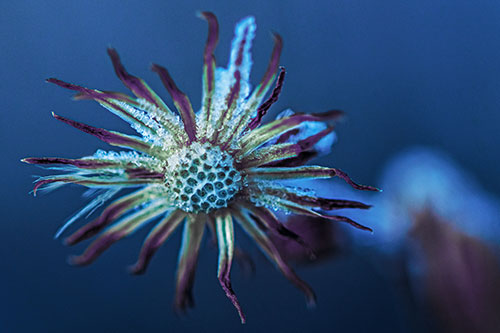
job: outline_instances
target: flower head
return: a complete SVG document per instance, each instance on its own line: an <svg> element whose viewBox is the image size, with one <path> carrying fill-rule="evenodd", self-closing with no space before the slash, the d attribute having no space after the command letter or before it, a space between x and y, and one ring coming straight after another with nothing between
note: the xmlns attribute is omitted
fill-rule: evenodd
<svg viewBox="0 0 500 333"><path fill-rule="evenodd" d="M342 115L337 110L315 114L301 114L288 111L282 117L262 126L261 120L280 94L285 75L285 69L278 66L282 45L281 37L276 35L270 63L259 85L251 90L249 76L252 63L250 49L256 27L253 17L248 17L237 23L228 68L216 68L213 52L218 40L218 22L213 14L205 12L200 15L208 22L209 30L203 60L203 93L201 109L195 113L189 99L176 85L166 69L158 65L153 66L172 98L178 113L174 112L143 80L127 73L115 49L107 49L117 75L134 94L135 98L121 93L91 89L54 79L47 79L52 83L77 92L75 99L92 99L127 122L140 134L133 136L90 126L53 114L56 119L92 135L111 145L129 149L125 152L99 151L93 155L77 159L55 158L25 158L24 162L42 165L60 165L67 173L39 178L34 189L35 193L40 188L51 189L67 183L102 189L102 193L63 226L58 235L80 216L94 209L124 188L137 188L107 206L98 218L82 227L66 238L66 243L72 245L97 235L95 239L81 255L72 258L72 262L79 265L89 264L115 242L129 235L149 221L158 220L145 240L136 263L131 269L135 274L144 272L152 256L178 226L183 225L183 238L179 258L175 304L180 310L192 305L191 291L199 248L206 226L213 232L219 249L218 278L223 289L244 322L244 316L230 282L230 271L235 249L233 221L237 222L285 276L304 292L309 303L313 303L315 296L310 287L300 279L281 257L270 235L274 234L307 247L303 240L279 221L271 210L278 210L348 223L360 229L371 230L343 216L327 215L324 211L346 208L369 208L365 204L354 201L320 198L311 190L283 185L283 180L340 177L357 189L377 190L371 187L355 184L346 174L337 169L318 166L302 166L311 158L321 153L333 142L333 122ZM276 79L276 83L269 96L265 97Z"/></svg>
<svg viewBox="0 0 500 333"><path fill-rule="evenodd" d="M500 304L500 266L498 260L498 247L500 238L499 203L497 198L484 191L473 175L465 170L444 152L429 147L411 147L391 159L384 171L381 183L387 194L378 198L376 210L370 215L377 228L377 235L370 242L378 251L383 250L384 259L377 264L385 265L383 270L395 285L405 286L398 291L406 292L415 308L409 309L417 320L421 309L426 309L425 314L432 317L431 321L443 331L456 332L495 332L500 326L498 311Z"/></svg>

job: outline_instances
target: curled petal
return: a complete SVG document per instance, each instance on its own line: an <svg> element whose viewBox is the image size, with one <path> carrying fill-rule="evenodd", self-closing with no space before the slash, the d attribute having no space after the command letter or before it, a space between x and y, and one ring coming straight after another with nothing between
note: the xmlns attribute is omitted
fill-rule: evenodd
<svg viewBox="0 0 500 333"><path fill-rule="evenodd" d="M128 179L147 179L154 180L152 179L160 180L164 180L165 176L164 173L158 172L153 171L145 168L140 167L138 168L125 168L124 170L127 175Z"/></svg>
<svg viewBox="0 0 500 333"><path fill-rule="evenodd" d="M328 128L324 130L305 139L301 140L297 143L303 151L308 151L314 148L314 147L319 141L333 132L333 128Z"/></svg>
<svg viewBox="0 0 500 333"><path fill-rule="evenodd" d="M285 188L270 187L263 190L265 193L271 195L291 201L300 205L309 207L318 208L324 210L332 210L348 208L369 209L372 205L368 205L361 202L349 200L339 199L332 199L306 195L301 195Z"/></svg>
<svg viewBox="0 0 500 333"><path fill-rule="evenodd" d="M31 164L44 165L51 165L55 164L72 165L81 169L89 169L93 170L97 169L106 168L120 167L120 164L114 161L101 160L95 159L70 159L64 158L40 157L32 157L28 158L25 158L20 161Z"/></svg>
<svg viewBox="0 0 500 333"><path fill-rule="evenodd" d="M268 164L268 166L285 167L291 167L300 166L304 164L319 154L322 147L318 147L320 141L324 138L330 135L334 135L333 132L333 128L328 128L320 132L305 139L301 140L297 142L300 148L300 152L296 156L281 160ZM277 140L280 142L281 137ZM286 135L285 133L282 137Z"/></svg>
<svg viewBox="0 0 500 333"><path fill-rule="evenodd" d="M248 130L252 130L256 128L260 125L262 119L267 112L274 103L277 102L283 86L285 75L285 71L284 67L280 67L280 72L277 79L275 88L273 90L271 95L257 110L257 115L252 119L248 125Z"/></svg>
<svg viewBox="0 0 500 333"><path fill-rule="evenodd" d="M304 145L303 149L311 149L313 145L317 145L318 141L332 132L333 128L327 126L326 122L316 121L305 121L299 126L279 136L276 140L277 143L300 143ZM326 120L331 123L335 123L344 116L344 112L340 110L331 110L325 113L314 114L319 117L327 116ZM277 119L282 119L296 114L291 110L287 109L278 114ZM321 135L316 140L314 136L326 130L327 132ZM308 145L308 141L312 140L312 145Z"/></svg>
<svg viewBox="0 0 500 333"><path fill-rule="evenodd" d="M184 310L188 307L194 307L194 301L192 295L192 290L194 282L196 263L197 263L198 253L205 227L205 216L197 215L193 217L189 217L184 226L183 237L179 258L177 271L175 305L179 310Z"/></svg>
<svg viewBox="0 0 500 333"><path fill-rule="evenodd" d="M270 123L260 127L246 134L241 140L241 150L239 154L243 155L247 155L257 148L271 139L298 127L303 123L308 121L315 122L322 122L336 117L337 110L328 112L313 114L294 114L288 117L277 119Z"/></svg>
<svg viewBox="0 0 500 333"><path fill-rule="evenodd" d="M267 69L259 85L256 89L256 95L262 95L266 92L276 73L279 63L281 53L283 45L283 41L280 35L276 33L273 33L274 45ZM284 73L284 68L282 66L280 70L280 76L283 71Z"/></svg>
<svg viewBox="0 0 500 333"><path fill-rule="evenodd" d="M134 192L115 201L106 207L99 217L93 221L83 226L65 239L65 245L73 245L78 243L95 235L107 226L125 214L146 201L150 200L151 196L151 190L147 187L138 191Z"/></svg>
<svg viewBox="0 0 500 333"><path fill-rule="evenodd" d="M165 175L142 167L137 167L130 163L119 161L101 159L87 158L78 159L56 158L49 157L37 158L32 157L30 158L25 158L20 161L31 164L44 165L71 165L80 169L91 170L98 170L103 169L107 170L112 169L124 169L128 179L163 179Z"/></svg>
<svg viewBox="0 0 500 333"><path fill-rule="evenodd" d="M268 209L263 207L259 207L248 204L242 204L256 219L256 223L262 226L262 230L270 231L273 233L293 242L299 245L308 252L310 258L312 259L316 258L314 252L309 245L303 240L301 236L289 229L277 219L275 215Z"/></svg>
<svg viewBox="0 0 500 333"><path fill-rule="evenodd" d="M355 189L361 190L374 191L381 192L381 190L375 187L370 186L366 185L363 185L355 183L346 173L339 169L334 169L337 176L342 179L348 184L354 188Z"/></svg>
<svg viewBox="0 0 500 333"><path fill-rule="evenodd" d="M206 97L211 96L214 88L215 74L215 58L213 53L218 42L219 27L217 19L213 13L209 12L201 12L199 16L204 19L208 22L209 29L204 52L204 66L203 68L204 72L203 76L204 86L204 94Z"/></svg>
<svg viewBox="0 0 500 333"><path fill-rule="evenodd" d="M244 157L239 164L243 168L247 168L256 167L269 164L276 163L283 160L295 157L301 152L300 146L296 144L278 144L266 147L256 150L249 155Z"/></svg>
<svg viewBox="0 0 500 333"><path fill-rule="evenodd" d="M97 187L106 188L119 186L124 187L134 187L158 182L158 179L130 179L119 177L114 178L100 177L99 175L91 176L69 175L60 175L58 176L49 176L39 179L36 183L33 190L34 194L41 188L46 188L47 185L58 183L68 183L81 185L87 187Z"/></svg>
<svg viewBox="0 0 500 333"><path fill-rule="evenodd" d="M257 107L261 102L264 96L267 92L276 74L282 47L282 38L277 34L273 34L275 43L274 46L267 70L261 82L254 91L246 104L245 111L235 120L236 126L229 139L228 142L238 137L247 129L253 129L260 125L260 121L271 105L272 103L265 102L264 104L269 106L264 111L264 108L258 111L254 119L250 119L256 112ZM284 69L282 68L275 87L272 94L271 99L277 99L284 79ZM252 125L248 126L249 120Z"/></svg>
<svg viewBox="0 0 500 333"><path fill-rule="evenodd" d="M306 297L307 302L309 306L314 306L316 298L312 289L302 280L295 273L284 261L275 246L266 234L262 232L250 217L245 213L238 211L233 211L240 225L250 237L256 241L260 248L285 276L290 281L303 291Z"/></svg>
<svg viewBox="0 0 500 333"><path fill-rule="evenodd" d="M328 215L320 213L306 207L303 207L299 205L295 204L291 202L288 203L284 202L280 202L280 206L281 205L296 214L323 218L334 221L343 222L347 223L359 229L372 232L373 230L370 228L360 224L347 217L338 215Z"/></svg>
<svg viewBox="0 0 500 333"><path fill-rule="evenodd" d="M307 206L321 209L326 210L332 210L348 208L364 209L368 209L373 206L356 201L340 199L334 199L317 197L305 196L298 196L291 194L288 199L299 204Z"/></svg>
<svg viewBox="0 0 500 333"><path fill-rule="evenodd" d="M338 169L318 166L300 166L296 167L270 167L250 168L245 170L245 173L249 176L257 179L266 180L294 179L317 178L332 178L337 176L356 189L360 190L375 191L380 191L379 189L371 186L357 184L344 172Z"/></svg>
<svg viewBox="0 0 500 333"><path fill-rule="evenodd" d="M151 69L158 74L167 90L173 99L176 107L180 114L184 124L184 128L187 134L190 141L196 140L196 124L195 115L190 101L188 97L180 90L178 88L166 68L159 65L153 64Z"/></svg>
<svg viewBox="0 0 500 333"><path fill-rule="evenodd" d="M215 140L218 140L219 137L224 135L228 130L232 130L232 126L228 126L228 121L232 118L233 114L240 91L241 81L241 73L237 70L234 74L234 79L235 81L230 90L226 98L226 104L223 111L218 120L216 124L215 128L222 129L215 132Z"/></svg>
<svg viewBox="0 0 500 333"><path fill-rule="evenodd" d="M369 208L369 206L353 201L349 201L337 202L332 199L318 198L311 196L298 194L286 189L282 189L279 187L261 187L253 188L252 191L256 191L255 195L260 197L267 202L271 202L275 205L282 208L287 211L297 214L315 217L319 217L331 220L348 223L357 228L364 230L372 231L372 229L362 225L344 216L333 215L333 216L323 214L310 208L336 209L343 208ZM253 214L256 210L259 215L259 210L268 211L266 208L259 207L251 209L246 206ZM341 205L346 205L343 207L337 207ZM262 217L258 216L259 218L263 219Z"/></svg>
<svg viewBox="0 0 500 333"><path fill-rule="evenodd" d="M110 95L106 93L96 90L87 88L73 84L65 82L61 80L53 78L49 78L46 82L52 83L64 88L79 92L75 99L85 99L81 96L87 96L87 97L96 101L106 108L119 116L130 123L137 125L154 133L154 129L147 125L142 120L138 118L128 110L120 105L121 99L117 99L115 94Z"/></svg>
<svg viewBox="0 0 500 333"><path fill-rule="evenodd" d="M124 93L109 91L103 91L93 90L94 92L98 92L100 97L110 100L114 100L123 102L134 106L138 106L140 105L135 98L133 98ZM73 97L74 100L92 100L96 98L84 92L77 92Z"/></svg>
<svg viewBox="0 0 500 333"><path fill-rule="evenodd" d="M75 121L52 113L53 117L69 125L86 133L90 134L107 143L111 145L133 149L144 152L150 154L152 150L152 148L150 144L137 137L132 136L120 133L114 131L110 131L100 128L98 128Z"/></svg>
<svg viewBox="0 0 500 333"><path fill-rule="evenodd" d="M234 253L234 257L238 264L242 267L245 272L249 272L254 273L255 271L255 264L250 256L246 252L239 248L235 246ZM217 246L217 236L215 223L215 219L209 215L207 215L207 219L206 224L210 232L210 242L212 246Z"/></svg>
<svg viewBox="0 0 500 333"><path fill-rule="evenodd" d="M293 179L316 178L331 178L337 175L336 170L332 168L317 166L302 166L291 168L272 167L250 168L245 170L245 173L252 178L256 178L266 180Z"/></svg>
<svg viewBox="0 0 500 333"><path fill-rule="evenodd" d="M112 226L89 245L82 255L70 257L70 263L77 265L87 265L91 263L115 242L131 234L149 220L153 219L165 213L169 209L169 205L163 201L158 201L152 203L144 208L126 217Z"/></svg>
<svg viewBox="0 0 500 333"><path fill-rule="evenodd" d="M250 155L242 157L242 166L245 168L260 166L275 167L288 167L301 166L310 159L318 154L318 149L321 147L316 147L317 143L333 132L333 128L328 128L299 141L290 140L290 136L283 140L280 140L289 133L296 131L298 132L297 129L289 131L278 138L278 143L263 147L253 151Z"/></svg>
<svg viewBox="0 0 500 333"><path fill-rule="evenodd" d="M215 73L216 67L215 58L213 53L217 44L218 40L219 27L218 24L217 19L213 13L207 12L202 12L198 15L207 21L209 29L205 47L203 59L204 59L203 70L203 100L200 118L205 124L208 124L210 120L212 106L215 87Z"/></svg>
<svg viewBox="0 0 500 333"><path fill-rule="evenodd" d="M128 73L123 65L120 60L120 58L116 50L112 48L108 48L107 52L111 60L115 70L116 74L120 79L137 97L146 99L149 102L153 104L158 107L166 109L165 103L161 99L143 80Z"/></svg>
<svg viewBox="0 0 500 333"><path fill-rule="evenodd" d="M137 261L130 269L131 273L136 274L141 274L145 272L150 261L158 249L168 238L172 233L184 219L186 215L182 210L176 210L159 222L150 233L144 242Z"/></svg>
<svg viewBox="0 0 500 333"><path fill-rule="evenodd" d="M237 298L232 288L230 278L230 273L234 250L234 238L233 223L231 215L226 212L223 216L216 216L216 227L219 251L218 272L218 279L220 284L225 292L226 295L230 300L238 312L242 323L245 323L245 317Z"/></svg>

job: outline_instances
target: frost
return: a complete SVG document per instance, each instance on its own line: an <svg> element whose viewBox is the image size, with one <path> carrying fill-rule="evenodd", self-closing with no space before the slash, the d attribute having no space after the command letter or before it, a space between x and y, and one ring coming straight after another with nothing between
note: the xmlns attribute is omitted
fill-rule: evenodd
<svg viewBox="0 0 500 333"><path fill-rule="evenodd" d="M122 164L123 166L127 164L132 164L138 167L157 167L161 162L161 161L153 157L148 156L134 151L118 151L120 152L112 151L107 151L99 149L91 156L86 157L83 159L94 159L107 160L117 162Z"/></svg>
<svg viewBox="0 0 500 333"><path fill-rule="evenodd" d="M249 200L257 206L263 206L271 209L275 211L281 211L287 213L292 212L284 204L296 205L286 199L286 193L293 193L299 196L315 196L316 194L314 190L295 186L288 186L282 185L273 181L263 180L254 180L248 185ZM274 194L269 194L270 191Z"/></svg>
<svg viewBox="0 0 500 333"><path fill-rule="evenodd" d="M167 160L168 170L166 177L166 183L174 199L174 204L181 209L188 212L207 212L227 206L234 196L240 190L242 177L238 171L233 167L233 159L228 153L223 151L217 146L212 146L208 144L201 144L195 141L191 146L182 148L178 153L173 155Z"/></svg>
<svg viewBox="0 0 500 333"><path fill-rule="evenodd" d="M117 193L120 191L120 188L115 188L104 191L106 192L99 195L83 208L76 213L65 222L63 226L59 228L54 237L56 239L70 226L79 218L86 214L90 214L96 209L102 205L110 199Z"/></svg>
<svg viewBox="0 0 500 333"><path fill-rule="evenodd" d="M230 58L227 68L217 67L215 73L215 88L212 100L212 105L209 124L207 124L207 128L211 127L213 131L216 128L222 111L227 109L226 99L236 81L235 76L236 71L240 71L240 88L236 102L236 107L232 119L238 116L244 111L242 107L245 103L245 99L249 96L251 88L249 78L252 65L251 50L252 41L255 36L256 25L254 17L248 17L241 20L237 25L235 29L235 36L232 42ZM243 43L242 56L241 62L238 66L237 62L239 55L241 43Z"/></svg>
<svg viewBox="0 0 500 333"><path fill-rule="evenodd" d="M300 141L308 138L319 133L329 127L324 122L314 121L305 121L300 124L297 128L298 132L290 136L286 142L289 143L296 143ZM322 138L314 145L313 149L317 152L319 156L328 154L331 150L333 145L337 140L336 132L332 132ZM277 115L276 119L280 119L284 118L289 117L295 114L291 109L286 109ZM264 146L268 146L276 144L276 143L279 138L279 135L273 139L267 142Z"/></svg>

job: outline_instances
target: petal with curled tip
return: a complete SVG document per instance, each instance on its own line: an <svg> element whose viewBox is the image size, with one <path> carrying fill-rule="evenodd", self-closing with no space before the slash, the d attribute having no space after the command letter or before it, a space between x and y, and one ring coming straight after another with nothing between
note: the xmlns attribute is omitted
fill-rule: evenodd
<svg viewBox="0 0 500 333"><path fill-rule="evenodd" d="M62 175L42 177L36 183L33 190L34 194L40 189L55 183L68 183L80 185L87 187L99 187L103 188L116 187L135 187L155 183L160 183L163 181L156 178L149 179L147 178L139 178L133 179L123 178L123 176L111 178L103 177L98 175L90 176L82 176L77 174L71 175Z"/></svg>
<svg viewBox="0 0 500 333"><path fill-rule="evenodd" d="M53 78L46 79L46 81L57 85L64 88L78 92L77 96L77 100L82 99L84 95L96 101L123 119L131 124L134 124L150 131L154 132L154 130L123 107L118 104L123 102L119 99L118 100L114 94L110 95L106 93L93 89L86 88L81 86L65 82L61 80Z"/></svg>
<svg viewBox="0 0 500 333"><path fill-rule="evenodd" d="M253 151L250 155L243 157L238 163L241 167L245 169L247 168L258 167L263 165L267 165L271 163L276 163L279 161L295 157L301 152L300 146L296 144L276 144Z"/></svg>
<svg viewBox="0 0 500 333"><path fill-rule="evenodd" d="M116 74L120 79L137 97L146 99L149 102L160 108L167 109L166 105L162 100L143 80L128 73L123 65L120 60L120 58L116 50L112 48L108 48L107 52L112 62Z"/></svg>
<svg viewBox="0 0 500 333"><path fill-rule="evenodd" d="M251 119L248 125L248 130L253 130L259 126L264 116L273 104L277 102L283 86L285 75L285 71L284 67L280 67L280 72L277 79L275 88L273 90L270 97L257 109L257 113L255 117Z"/></svg>
<svg viewBox="0 0 500 333"><path fill-rule="evenodd" d="M112 168L121 167L121 164L115 161L103 160L86 158L82 159L72 159L52 157L30 157L20 160L23 162L31 164L42 165L51 165L58 164L67 165L71 165L81 169L90 169L92 170L104 168Z"/></svg>
<svg viewBox="0 0 500 333"><path fill-rule="evenodd" d="M128 148L151 154L153 149L150 144L144 141L140 138L113 131L109 131L101 128L98 128L75 121L52 113L54 118L63 122L69 125L86 133L90 134L107 143L111 145L116 146Z"/></svg>
<svg viewBox="0 0 500 333"><path fill-rule="evenodd" d="M277 204L296 214L323 218L334 221L340 222L344 222L349 224L356 228L363 230L372 232L372 229L361 224L347 217L338 215L328 215L317 212L307 207L302 206L293 202L284 200L280 200Z"/></svg>
<svg viewBox="0 0 500 333"><path fill-rule="evenodd" d="M267 69L260 83L255 90L255 95L260 96L264 95L269 87L273 79L276 74L278 67L281 53L283 46L283 41L281 36L277 33L273 33L274 45Z"/></svg>
<svg viewBox="0 0 500 333"><path fill-rule="evenodd" d="M70 263L81 266L90 264L101 254L115 242L129 235L147 222L158 217L166 212L170 208L167 202L161 200L151 203L151 204L124 218L110 227L109 229L105 231L95 240L88 246L84 253L78 256L74 256L70 258Z"/></svg>
<svg viewBox="0 0 500 333"><path fill-rule="evenodd" d="M336 177L337 176L342 179L348 184L355 189L359 190L363 190L381 192L381 190L375 187L366 185L362 185L354 182L346 173L339 169L334 169L336 173Z"/></svg>
<svg viewBox="0 0 500 333"><path fill-rule="evenodd" d="M181 248L179 254L178 266L176 276L176 287L175 304L176 308L182 311L189 307L193 307L194 303L192 295L192 290L194 282L195 272L200 244L204 234L206 216L199 214L194 216L190 216L187 220L184 225L183 235Z"/></svg>
<svg viewBox="0 0 500 333"><path fill-rule="evenodd" d="M275 87L269 99L265 102L257 109L258 106L267 92L276 74L282 47L282 38L277 34L273 34L275 43L269 64L265 74L261 82L253 92L251 96L246 103L245 111L241 113L235 121L236 126L228 141L229 142L235 138L238 138L247 128L251 130L259 126L263 117L272 104L276 101L281 91L285 75L284 68L282 67ZM253 116L255 117L251 120L249 119Z"/></svg>
<svg viewBox="0 0 500 333"><path fill-rule="evenodd" d="M307 251L312 260L315 256L315 255L311 248L300 236L289 229L282 223L278 220L276 216L267 208L254 206L246 203L242 203L241 206L247 210L255 217L257 222L261 225L263 230L270 231L275 234L279 236L294 242L299 245Z"/></svg>
<svg viewBox="0 0 500 333"><path fill-rule="evenodd" d="M230 300L237 311L240 317L242 323L245 323L245 316L231 285L230 276L231 267L234 251L234 237L233 222L231 216L228 212L224 212L222 216L216 216L215 221L219 251L218 268L218 273L217 273L219 282L223 289L226 295Z"/></svg>
<svg viewBox="0 0 500 333"><path fill-rule="evenodd" d="M159 65L153 64L151 69L160 76L162 82L171 96L173 100L176 107L180 114L184 124L184 128L187 134L190 141L196 141L196 124L195 115L191 103L189 99L177 86L170 75L166 68Z"/></svg>
<svg viewBox="0 0 500 333"><path fill-rule="evenodd" d="M91 222L83 226L65 239L65 245L73 245L78 243L95 235L107 226L136 207L147 201L152 200L152 192L150 188L147 187L122 197L107 206L98 218Z"/></svg>
<svg viewBox="0 0 500 333"><path fill-rule="evenodd" d="M140 105L135 98L129 96L123 93L110 91L104 91L94 90L94 92L98 92L101 97L110 100L114 100L123 102L134 106L138 106ZM96 98L92 96L83 92L77 92L73 97L74 100L92 100Z"/></svg>
<svg viewBox="0 0 500 333"><path fill-rule="evenodd" d="M136 274L140 274L144 273L149 263L153 256L159 248L168 238L172 233L185 218L186 214L180 210L175 210L156 225L145 240L142 247L137 261L130 269L131 273Z"/></svg>
<svg viewBox="0 0 500 333"><path fill-rule="evenodd" d="M317 208L324 210L332 210L349 208L364 209L369 209L372 205L367 205L361 202L349 200L337 199L333 199L318 197L310 195L304 195L294 192L292 188L278 187L265 187L261 190L266 194L274 196L278 198L284 198L297 204L308 207Z"/></svg>
<svg viewBox="0 0 500 333"><path fill-rule="evenodd" d="M331 178L336 176L336 170L332 168L317 166L301 166L292 168L284 167L271 167L249 168L244 171L247 176L254 178L265 180L296 179L315 178Z"/></svg>
<svg viewBox="0 0 500 333"><path fill-rule="evenodd" d="M247 155L260 146L270 140L298 127L303 123L310 121L323 122L333 118L336 114L335 110L330 112L311 114L294 114L285 118L277 119L272 122L247 133L241 140L241 149L238 153L238 155Z"/></svg>
<svg viewBox="0 0 500 333"><path fill-rule="evenodd" d="M217 19L213 13L209 12L201 12L198 16L208 21L208 34L205 46L203 58L204 59L203 70L203 99L201 119L207 124L209 122L215 86L215 72L216 66L214 54L213 54L218 41L219 28Z"/></svg>
<svg viewBox="0 0 500 333"><path fill-rule="evenodd" d="M165 176L163 172L158 172L144 168L145 167L128 167L128 166L124 168L124 172L126 173L128 179L147 179L151 180L155 179L157 180L164 181Z"/></svg>
<svg viewBox="0 0 500 333"><path fill-rule="evenodd" d="M239 211L234 211L233 213L240 225L249 236L257 243L260 248L266 255L270 261L274 263L279 270L284 274L286 278L299 288L305 294L307 302L309 306L314 306L316 298L313 290L302 280L295 273L286 263L282 258L275 246L267 235L259 229L253 220L249 217L247 213Z"/></svg>
<svg viewBox="0 0 500 333"><path fill-rule="evenodd" d="M380 191L379 189L371 186L357 184L344 172L338 169L318 166L300 166L296 167L270 167L250 168L243 171L250 177L263 180L297 179L314 178L332 178L337 176L356 189L360 190L375 191Z"/></svg>
<svg viewBox="0 0 500 333"><path fill-rule="evenodd" d="M328 128L324 130L305 139L301 140L297 142L300 148L300 152L296 156L274 162L273 162L266 166L284 167L292 167L304 165L306 163L312 158L324 153L322 150L325 150L324 145L320 143L324 140L323 139L329 136L333 136L332 141L334 141L334 137L333 128ZM331 145L325 148L329 152ZM278 142L280 141L278 138Z"/></svg>

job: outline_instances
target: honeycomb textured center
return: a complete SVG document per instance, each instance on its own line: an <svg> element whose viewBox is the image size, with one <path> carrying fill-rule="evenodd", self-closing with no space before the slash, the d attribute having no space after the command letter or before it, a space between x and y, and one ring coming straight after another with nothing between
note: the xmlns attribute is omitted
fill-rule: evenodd
<svg viewBox="0 0 500 333"><path fill-rule="evenodd" d="M187 212L197 213L202 212L207 213L214 210L226 207L235 194L240 190L241 184L241 174L233 167L233 159L226 151L221 151L219 147L215 147L207 144L201 144L196 142L186 147L172 156L167 160L167 164L168 171L165 178L165 183L171 192L174 203L177 207Z"/></svg>

